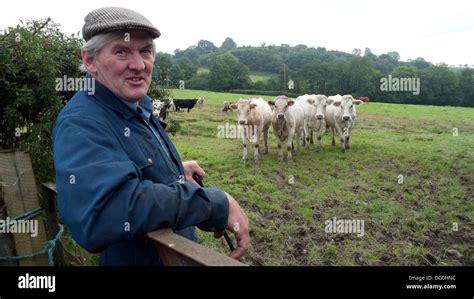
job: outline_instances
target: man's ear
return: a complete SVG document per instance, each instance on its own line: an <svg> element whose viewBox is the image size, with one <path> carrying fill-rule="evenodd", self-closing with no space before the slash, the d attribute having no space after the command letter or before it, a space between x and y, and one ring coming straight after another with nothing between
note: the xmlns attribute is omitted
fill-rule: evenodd
<svg viewBox="0 0 474 299"><path fill-rule="evenodd" d="M84 48L83 50L82 48L81 53L82 60L86 69L89 73L93 74L97 72L97 69L94 64L95 60L94 62L95 58L94 55L89 54Z"/></svg>
<svg viewBox="0 0 474 299"><path fill-rule="evenodd" d="M294 101L293 100L289 100L288 102L288 106L292 106L294 103Z"/></svg>
<svg viewBox="0 0 474 299"><path fill-rule="evenodd" d="M257 105L254 103L252 103L249 105L250 109L254 109Z"/></svg>

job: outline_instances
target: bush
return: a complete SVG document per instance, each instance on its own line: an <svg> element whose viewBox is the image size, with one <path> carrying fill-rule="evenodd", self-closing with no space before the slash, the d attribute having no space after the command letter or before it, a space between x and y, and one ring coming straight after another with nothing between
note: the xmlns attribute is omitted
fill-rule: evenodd
<svg viewBox="0 0 474 299"><path fill-rule="evenodd" d="M59 31L59 25L48 20L29 21L15 27L10 27L0 34L0 108L0 147L4 149L16 149L29 151L31 157L37 181L53 180L55 176L53 166L51 132L58 112L76 91L58 91L56 87L56 79L65 77L72 78L80 78L84 76L79 70L81 39L73 35L68 37Z"/></svg>

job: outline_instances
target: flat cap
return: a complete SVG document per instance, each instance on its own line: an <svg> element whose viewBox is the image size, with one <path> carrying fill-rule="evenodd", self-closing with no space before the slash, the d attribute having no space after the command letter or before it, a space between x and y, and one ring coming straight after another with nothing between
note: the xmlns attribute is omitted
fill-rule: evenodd
<svg viewBox="0 0 474 299"><path fill-rule="evenodd" d="M94 36L101 33L105 33L118 30L142 30L148 32L154 40L161 35L160 31L155 27L153 25L150 21L140 14L132 10L119 7L105 7L103 8L96 9L85 16L85 23L82 29L83 38L87 41Z"/></svg>

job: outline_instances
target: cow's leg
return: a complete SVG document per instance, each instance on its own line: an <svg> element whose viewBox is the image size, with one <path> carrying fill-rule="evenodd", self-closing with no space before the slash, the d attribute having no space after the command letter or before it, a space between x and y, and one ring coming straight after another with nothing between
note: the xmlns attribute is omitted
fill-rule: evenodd
<svg viewBox="0 0 474 299"><path fill-rule="evenodd" d="M264 154L268 154L269 150L268 149L268 136L269 126L265 126L267 127L264 127L263 131L264 143Z"/></svg>
<svg viewBox="0 0 474 299"><path fill-rule="evenodd" d="M341 146L341 151L344 152L345 152L346 148L345 147L345 138L344 133L342 129L339 125L340 124L336 123L336 129L339 135Z"/></svg>
<svg viewBox="0 0 474 299"><path fill-rule="evenodd" d="M300 134L298 134L295 132L296 137L297 135L296 141L297 139L297 154L300 154L300 144L304 138L305 136L304 131L301 131ZM301 136L298 136L299 135Z"/></svg>
<svg viewBox="0 0 474 299"><path fill-rule="evenodd" d="M304 120L303 127L303 134L302 138L303 140L303 144L306 150L307 149L309 148L310 136L309 132L309 128L307 120Z"/></svg>
<svg viewBox="0 0 474 299"><path fill-rule="evenodd" d="M256 131L253 138L254 138L253 143L254 141L254 161L257 161L259 157L259 143L261 139L261 135L263 130L263 126L258 126L257 128L256 126Z"/></svg>
<svg viewBox="0 0 474 299"><path fill-rule="evenodd" d="M351 126L347 129L347 133L345 137L346 137L345 139L345 143L346 149L349 149L350 145L349 140L350 142L351 130L352 126Z"/></svg>
<svg viewBox="0 0 474 299"><path fill-rule="evenodd" d="M283 156L282 149L282 142L279 138L278 143L278 161L282 161L282 154Z"/></svg>
<svg viewBox="0 0 474 299"><path fill-rule="evenodd" d="M310 144L314 144L313 135L313 129L310 129Z"/></svg>
<svg viewBox="0 0 474 299"><path fill-rule="evenodd" d="M248 156L248 148L247 150L248 142L248 136L246 130L244 130L243 143L243 158L241 158L245 161L247 160Z"/></svg>
<svg viewBox="0 0 474 299"><path fill-rule="evenodd" d="M332 138L332 142L331 145L334 146L335 146L335 134L334 129L333 127L329 128L331 129Z"/></svg>
<svg viewBox="0 0 474 299"><path fill-rule="evenodd" d="M292 131L290 131L288 137L287 144L286 149L287 147L287 161L289 162L293 162L292 153L292 145L295 133L294 130ZM298 142L298 146L299 148L299 144Z"/></svg>
<svg viewBox="0 0 474 299"><path fill-rule="evenodd" d="M322 140L322 135L323 131L322 133L323 126L321 123L318 128L317 133L318 147L321 148L322 148L322 143L321 138Z"/></svg>

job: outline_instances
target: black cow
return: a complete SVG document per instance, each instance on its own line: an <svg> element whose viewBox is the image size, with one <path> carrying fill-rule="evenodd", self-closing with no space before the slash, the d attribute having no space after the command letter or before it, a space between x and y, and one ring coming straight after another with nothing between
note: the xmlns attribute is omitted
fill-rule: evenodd
<svg viewBox="0 0 474 299"><path fill-rule="evenodd" d="M197 99L175 99L174 101L175 111L180 111L180 108L187 108L188 110L188 112L196 105L197 101Z"/></svg>

